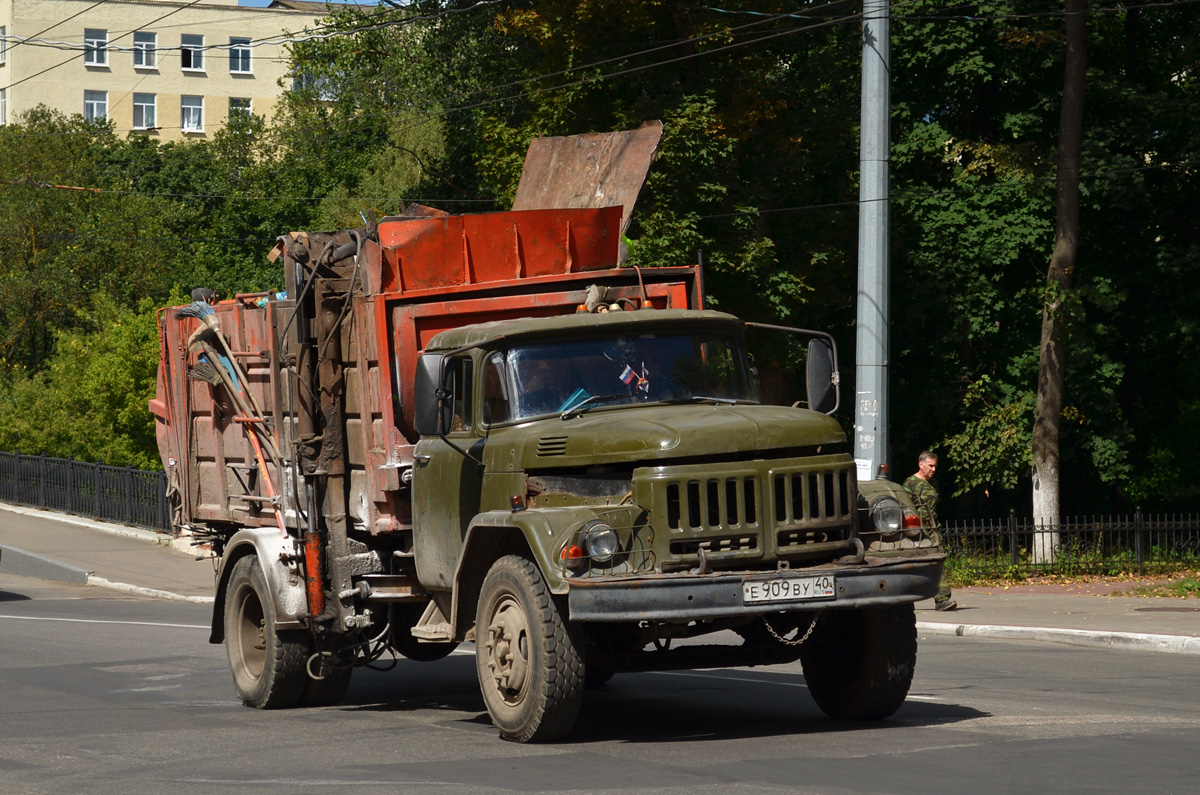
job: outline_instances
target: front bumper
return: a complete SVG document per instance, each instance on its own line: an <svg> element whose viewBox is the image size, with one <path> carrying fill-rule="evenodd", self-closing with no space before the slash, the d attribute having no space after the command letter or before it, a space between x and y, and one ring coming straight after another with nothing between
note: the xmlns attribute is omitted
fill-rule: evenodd
<svg viewBox="0 0 1200 795"><path fill-rule="evenodd" d="M934 597L938 590L945 558L941 553L901 559L867 557L862 564L835 564L775 571L754 571L734 573L674 574L604 578L570 581L568 600L570 620L587 622L683 621L789 612L859 609L909 603ZM835 598L809 601L743 604L743 582L755 580L769 580L783 576L806 576L810 574L833 575L836 582Z"/></svg>

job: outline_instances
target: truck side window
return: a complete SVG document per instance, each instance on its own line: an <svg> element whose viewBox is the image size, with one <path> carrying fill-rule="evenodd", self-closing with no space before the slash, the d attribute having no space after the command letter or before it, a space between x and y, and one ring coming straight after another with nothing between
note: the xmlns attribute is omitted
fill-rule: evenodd
<svg viewBox="0 0 1200 795"><path fill-rule="evenodd" d="M495 353L489 357L485 366L483 389L482 420L487 424L494 424L509 420L509 404L505 393L504 362L503 354Z"/></svg>
<svg viewBox="0 0 1200 795"><path fill-rule="evenodd" d="M472 387L473 381L473 364L470 358L454 358L450 365L453 375L453 417L450 432L460 432L469 430L471 426Z"/></svg>

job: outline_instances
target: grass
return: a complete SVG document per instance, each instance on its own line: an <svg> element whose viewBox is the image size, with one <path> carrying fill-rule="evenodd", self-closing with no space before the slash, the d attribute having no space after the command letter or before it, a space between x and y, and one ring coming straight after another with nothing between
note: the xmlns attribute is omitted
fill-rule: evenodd
<svg viewBox="0 0 1200 795"><path fill-rule="evenodd" d="M1193 574L1179 580L1152 584L1135 588L1127 592L1132 596L1179 598L1200 597L1200 576Z"/></svg>
<svg viewBox="0 0 1200 795"><path fill-rule="evenodd" d="M946 566L945 581L953 587L981 586L986 587L1023 584L1068 584L1094 582L1136 583L1140 585L1149 580L1162 580L1144 587L1161 590L1145 595L1168 595L1176 597L1200 596L1200 557L1196 550L1165 550L1154 546L1148 551L1140 575L1135 554L1129 549L1104 548L1096 543L1087 544L1072 538L1056 551L1054 563L1044 566L1030 564L1029 551L1023 547L1018 550L1017 563L1006 550L961 548L952 550Z"/></svg>
<svg viewBox="0 0 1200 795"><path fill-rule="evenodd" d="M1102 582L1117 585L1136 582L1140 584L1123 592L1130 596L1178 598L1200 597L1200 574L1193 565L1183 569L1173 567L1165 571L1161 568L1140 576L1135 570L1078 572L1070 570L1028 571L1019 567L979 565L978 561L952 560L946 570L945 582L954 588L967 587L1001 587L1019 585L1071 585Z"/></svg>

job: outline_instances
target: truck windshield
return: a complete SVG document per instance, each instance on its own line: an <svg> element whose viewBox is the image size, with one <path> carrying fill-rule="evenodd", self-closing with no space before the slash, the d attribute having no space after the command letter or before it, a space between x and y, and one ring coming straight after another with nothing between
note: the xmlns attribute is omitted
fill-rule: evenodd
<svg viewBox="0 0 1200 795"><path fill-rule="evenodd" d="M726 332L698 332L690 333L650 333L519 345L490 356L484 379L484 418L490 422L524 419L553 414L567 415L601 406L657 402L759 402L758 393L748 365L742 337Z"/></svg>

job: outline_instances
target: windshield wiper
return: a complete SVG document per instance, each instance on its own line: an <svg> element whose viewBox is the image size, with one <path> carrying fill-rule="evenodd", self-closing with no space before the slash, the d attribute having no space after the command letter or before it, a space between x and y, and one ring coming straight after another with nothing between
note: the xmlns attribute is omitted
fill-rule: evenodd
<svg viewBox="0 0 1200 795"><path fill-rule="evenodd" d="M581 412L586 407L611 400L622 398L628 398L629 394L612 394L608 395L596 395L590 396L579 403L561 412L560 418L565 420L576 414Z"/></svg>
<svg viewBox="0 0 1200 795"><path fill-rule="evenodd" d="M744 401L738 399L710 396L695 395L684 398L675 398L664 401L665 403L674 404L700 402L713 402L721 404L734 405Z"/></svg>

